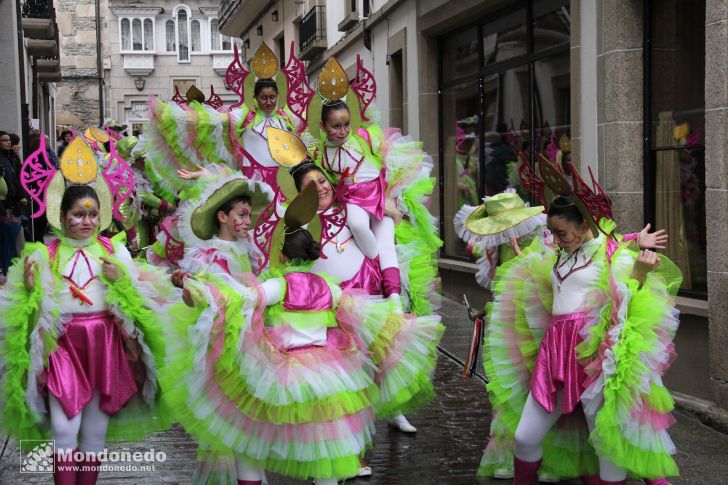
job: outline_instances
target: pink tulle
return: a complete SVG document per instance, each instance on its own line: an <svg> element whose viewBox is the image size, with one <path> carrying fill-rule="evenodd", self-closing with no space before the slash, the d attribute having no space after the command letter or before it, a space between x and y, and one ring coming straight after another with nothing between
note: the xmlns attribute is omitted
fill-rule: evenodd
<svg viewBox="0 0 728 485"><path fill-rule="evenodd" d="M639 424L648 424L656 431L662 431L666 430L676 423L676 420L671 413L660 413L652 409L646 404L646 403L638 409L635 407L632 411L632 416Z"/></svg>

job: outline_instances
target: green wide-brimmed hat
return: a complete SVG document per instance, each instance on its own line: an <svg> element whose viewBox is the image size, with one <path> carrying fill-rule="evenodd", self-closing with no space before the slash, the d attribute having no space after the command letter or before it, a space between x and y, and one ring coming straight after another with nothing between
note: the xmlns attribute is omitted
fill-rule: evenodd
<svg viewBox="0 0 728 485"><path fill-rule="evenodd" d="M198 238L206 240L214 236L218 232L217 213L226 202L236 197L246 196L251 199L251 227L253 227L261 211L268 203L272 195L271 191L265 191L258 182L242 178L235 178L223 184L217 189L200 205L194 209L191 218L191 229Z"/></svg>
<svg viewBox="0 0 728 485"><path fill-rule="evenodd" d="M135 136L128 136L121 139L116 143L115 148L116 152L126 161L129 161L133 150L139 142L139 139Z"/></svg>
<svg viewBox="0 0 728 485"><path fill-rule="evenodd" d="M524 201L514 192L502 192L488 199L470 214L465 221L465 226L468 231L481 236L489 236L502 233L543 212L544 206L528 207Z"/></svg>

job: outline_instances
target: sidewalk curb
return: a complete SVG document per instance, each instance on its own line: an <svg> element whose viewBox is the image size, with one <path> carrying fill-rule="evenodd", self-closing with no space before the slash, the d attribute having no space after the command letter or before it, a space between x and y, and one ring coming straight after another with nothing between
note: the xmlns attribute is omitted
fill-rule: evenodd
<svg viewBox="0 0 728 485"><path fill-rule="evenodd" d="M671 391L676 407L700 420L704 424L712 428L721 433L728 434L728 411L720 407L711 401L702 399L675 391Z"/></svg>

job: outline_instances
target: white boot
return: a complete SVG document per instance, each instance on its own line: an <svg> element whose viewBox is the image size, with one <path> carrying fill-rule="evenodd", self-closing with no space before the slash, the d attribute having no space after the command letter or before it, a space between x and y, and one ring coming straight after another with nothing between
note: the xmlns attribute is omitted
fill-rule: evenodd
<svg viewBox="0 0 728 485"><path fill-rule="evenodd" d="M410 424L404 415L400 414L393 418L389 421L389 425L394 428L398 429L402 432L407 433L413 433L417 432L417 428Z"/></svg>

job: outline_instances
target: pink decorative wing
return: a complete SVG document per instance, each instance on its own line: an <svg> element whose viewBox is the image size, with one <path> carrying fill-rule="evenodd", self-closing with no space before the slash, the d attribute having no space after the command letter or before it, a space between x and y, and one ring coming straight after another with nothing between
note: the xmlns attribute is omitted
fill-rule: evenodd
<svg viewBox="0 0 728 485"><path fill-rule="evenodd" d="M366 110L376 96L376 82L372 73L364 67L360 56L357 54L357 71L355 81L351 84L351 88L356 94L360 102L360 113L362 121L368 121L369 119L365 115Z"/></svg>
<svg viewBox="0 0 728 485"><path fill-rule="evenodd" d="M125 220L124 216L118 211L123 203L132 193L134 185L134 178L132 170L125 160L115 151L115 142L111 140L110 158L109 163L102 175L111 189L114 199L113 210L113 214L116 219L120 221Z"/></svg>
<svg viewBox="0 0 728 485"><path fill-rule="evenodd" d="M178 86L175 86L175 94L172 98L172 101L179 105L179 106L183 107L187 104L187 100L180 94Z"/></svg>
<svg viewBox="0 0 728 485"><path fill-rule="evenodd" d="M120 133L111 129L112 128L106 127L105 131L110 138L116 141L119 141L122 137Z"/></svg>
<svg viewBox="0 0 728 485"><path fill-rule="evenodd" d="M520 162L518 166L518 173L522 186L532 194L542 206L548 206L547 205L544 195L544 190L545 182L532 168L526 156L523 152L518 152Z"/></svg>
<svg viewBox="0 0 728 485"><path fill-rule="evenodd" d="M165 248L165 253L166 257L173 265L178 266L180 261L184 255L184 243L179 239L177 227L178 221L178 216L169 216L160 223L160 230L166 235Z"/></svg>
<svg viewBox="0 0 728 485"><path fill-rule="evenodd" d="M45 190L57 170L51 163L48 157L46 149L45 137L41 135L39 148L29 155L25 160L22 165L20 173L20 181L21 185L37 205L37 209L30 217L37 218L45 212L46 205L45 198Z"/></svg>
<svg viewBox="0 0 728 485"><path fill-rule="evenodd" d="M244 103L244 85L245 79L249 72L243 65L240 58L237 44L234 44L234 58L226 70L225 79L225 83L226 87L236 93L239 97L239 102L230 107L232 108L240 106Z"/></svg>
<svg viewBox="0 0 728 485"><path fill-rule="evenodd" d="M213 84L211 87L211 92L210 97L203 103L210 106L216 110L219 110L224 104L221 98L215 93Z"/></svg>
<svg viewBox="0 0 728 485"><path fill-rule="evenodd" d="M308 84L304 65L302 61L294 55L294 43L292 40L291 45L291 49L288 61L283 71L287 77L288 81L287 104L291 110L304 124L301 129L305 129L305 124L304 115L315 92Z"/></svg>

